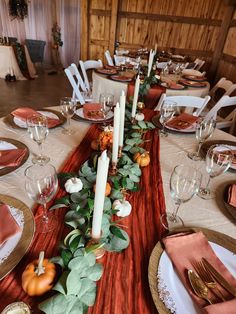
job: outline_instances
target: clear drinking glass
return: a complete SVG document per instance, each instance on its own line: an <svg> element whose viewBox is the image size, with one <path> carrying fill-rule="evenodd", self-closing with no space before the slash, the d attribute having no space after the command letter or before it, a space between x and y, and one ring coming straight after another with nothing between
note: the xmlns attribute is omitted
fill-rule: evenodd
<svg viewBox="0 0 236 314"><path fill-rule="evenodd" d="M183 226L184 224L183 220L177 215L179 208L181 204L190 200L194 195L198 193L200 187L201 181L202 176L200 172L192 167L183 164L181 165L177 165L174 169L171 175L170 182L170 194L176 205L176 209L171 213L167 212L167 213L161 216L161 222L165 229L171 229L177 227Z"/></svg>
<svg viewBox="0 0 236 314"><path fill-rule="evenodd" d="M210 199L215 197L215 194L209 187L211 179L227 171L231 165L231 163L233 159L233 154L231 150L228 146L216 144L216 145L211 146L207 152L205 163L206 163L206 170L209 175L209 178L207 184L205 188L200 188L199 193L198 191L198 196L204 199Z"/></svg>
<svg viewBox="0 0 236 314"><path fill-rule="evenodd" d="M197 152L189 153L188 152L188 157L193 160L196 161L201 160L200 154L200 150L202 145L205 141L206 140L211 137L214 131L216 126L216 122L215 119L212 118L208 120L200 119L196 124L196 138L198 142L198 148Z"/></svg>
<svg viewBox="0 0 236 314"><path fill-rule="evenodd" d="M161 108L160 113L160 120L162 124L163 127L162 128L160 131L160 135L166 137L168 136L168 133L166 131L166 123L174 116L177 104L175 102L171 101L164 101L164 102Z"/></svg>
<svg viewBox="0 0 236 314"><path fill-rule="evenodd" d="M114 95L110 94L100 94L99 101L99 102L102 106L101 105L101 110L104 120L108 119L107 118L108 113L111 111L114 106ZM104 121L103 125L104 127L106 126L106 122Z"/></svg>
<svg viewBox="0 0 236 314"><path fill-rule="evenodd" d="M29 167L25 170L25 188L27 193L30 198L39 204L43 204L43 215L36 217L36 226L37 232L42 233L46 233L54 230L57 224L55 217L52 212L48 214L47 211L47 203L53 198L57 191L58 185L58 181L56 171L54 167L50 164L44 165L46 166L41 166L36 164Z"/></svg>
<svg viewBox="0 0 236 314"><path fill-rule="evenodd" d="M27 126L30 136L38 145L40 152L40 154L32 158L32 163L37 164L43 165L49 162L50 158L46 156L43 155L42 150L42 145L46 138L49 132L47 118L42 115L36 114L27 118Z"/></svg>
<svg viewBox="0 0 236 314"><path fill-rule="evenodd" d="M71 135L74 134L75 131L70 128L71 120L71 119L75 112L76 108L76 103L77 105L76 99L74 99L70 97L65 97L60 100L60 108L61 112L66 118L68 127L64 129L63 129L62 133L67 135Z"/></svg>

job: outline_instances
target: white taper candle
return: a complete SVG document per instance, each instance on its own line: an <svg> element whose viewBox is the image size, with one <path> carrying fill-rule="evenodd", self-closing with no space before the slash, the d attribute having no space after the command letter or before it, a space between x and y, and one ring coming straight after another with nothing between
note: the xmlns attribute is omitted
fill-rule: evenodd
<svg viewBox="0 0 236 314"><path fill-rule="evenodd" d="M113 163L117 163L118 158L118 154L119 136L120 118L120 107L118 102L114 110L114 116L113 131L112 156L112 161Z"/></svg>
<svg viewBox="0 0 236 314"><path fill-rule="evenodd" d="M124 129L125 113L125 109L126 97L124 92L122 89L122 93L120 97L120 119L119 136L119 146L122 147L123 145L124 133Z"/></svg>
<svg viewBox="0 0 236 314"><path fill-rule="evenodd" d="M136 79L134 92L133 103L132 107L132 111L131 115L133 119L134 118L136 113L137 103L138 100L139 88L140 83L139 74Z"/></svg>
<svg viewBox="0 0 236 314"><path fill-rule="evenodd" d="M97 239L99 239L101 235L101 230L103 211L105 195L108 172L109 164L109 159L107 156L106 150L105 150L98 159L97 173L96 180L96 187L95 191L94 208L92 226L92 238Z"/></svg>

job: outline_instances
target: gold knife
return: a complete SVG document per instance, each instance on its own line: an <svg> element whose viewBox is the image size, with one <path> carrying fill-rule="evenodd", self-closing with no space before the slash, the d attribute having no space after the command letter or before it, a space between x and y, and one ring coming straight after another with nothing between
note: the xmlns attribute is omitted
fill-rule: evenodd
<svg viewBox="0 0 236 314"><path fill-rule="evenodd" d="M211 274L221 286L222 286L231 294L235 297L236 297L236 289L229 284L226 280L211 264L204 258L202 258L203 263L205 267Z"/></svg>

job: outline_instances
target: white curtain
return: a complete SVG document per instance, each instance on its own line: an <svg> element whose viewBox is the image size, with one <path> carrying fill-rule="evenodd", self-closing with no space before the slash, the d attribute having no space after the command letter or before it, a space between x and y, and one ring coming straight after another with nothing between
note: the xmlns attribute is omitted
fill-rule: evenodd
<svg viewBox="0 0 236 314"><path fill-rule="evenodd" d="M80 0L56 0L57 10L57 17L58 23L61 28L63 45L60 49L60 53L62 64L66 67L72 63L78 64L80 55Z"/></svg>
<svg viewBox="0 0 236 314"><path fill-rule="evenodd" d="M0 36L17 37L19 42L24 43L24 39L34 39L46 41L45 52L45 63L51 63L52 30L51 32L53 22L51 8L52 10L51 0L30 0L28 4L28 17L22 21L19 19L12 19L9 14L8 4L9 0L0 0ZM56 12L58 25L61 27L61 30L63 45L60 49L60 54L64 68L73 62L78 63L80 54L80 0L56 0Z"/></svg>

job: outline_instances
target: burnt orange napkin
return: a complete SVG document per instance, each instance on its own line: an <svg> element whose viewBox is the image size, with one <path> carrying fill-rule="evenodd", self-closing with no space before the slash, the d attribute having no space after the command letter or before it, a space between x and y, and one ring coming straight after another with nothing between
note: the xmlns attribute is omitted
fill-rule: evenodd
<svg viewBox="0 0 236 314"><path fill-rule="evenodd" d="M199 118L192 115L185 113L183 113L176 117L175 117L166 123L166 125L170 127L178 130L185 129L186 129L192 126L198 119Z"/></svg>
<svg viewBox="0 0 236 314"><path fill-rule="evenodd" d="M210 292L209 296L213 301L218 303L213 305L209 305L203 300L194 294L189 281L187 273L188 269L194 270L194 262L199 261L203 257L210 262L232 286L236 288L236 280L227 269L215 254L208 242L208 241L202 232L195 233L181 233L167 237L163 241L165 249L173 264L183 284L189 293L194 302L202 309L203 313L213 314L235 314L236 304L236 299L221 287L219 285L219 288L227 301L221 302Z"/></svg>
<svg viewBox="0 0 236 314"><path fill-rule="evenodd" d="M19 165L24 157L27 151L26 147L22 149L18 149L4 150L0 150L0 166L3 167L15 167Z"/></svg>
<svg viewBox="0 0 236 314"><path fill-rule="evenodd" d="M228 191L228 204L230 204L232 206L236 207L236 184L233 184L229 186Z"/></svg>
<svg viewBox="0 0 236 314"><path fill-rule="evenodd" d="M101 110L102 109L102 105L99 103L88 103L83 105L83 110L84 118L90 119L94 119L94 120L98 119L102 119L103 118L103 114Z"/></svg>
<svg viewBox="0 0 236 314"><path fill-rule="evenodd" d="M31 108L25 107L20 107L22 108L17 108L17 109L11 112L11 113L13 116L18 118L25 122L26 122L27 118L31 116L36 114L37 115L41 115L40 113L35 110ZM60 119L50 118L51 117L46 117L47 119L49 129L50 128L52 128L60 124L61 123Z"/></svg>
<svg viewBox="0 0 236 314"><path fill-rule="evenodd" d="M12 215L10 211L9 206L5 204L1 204L0 207L0 218L1 216L0 223L0 246L1 246L10 238L22 230Z"/></svg>

